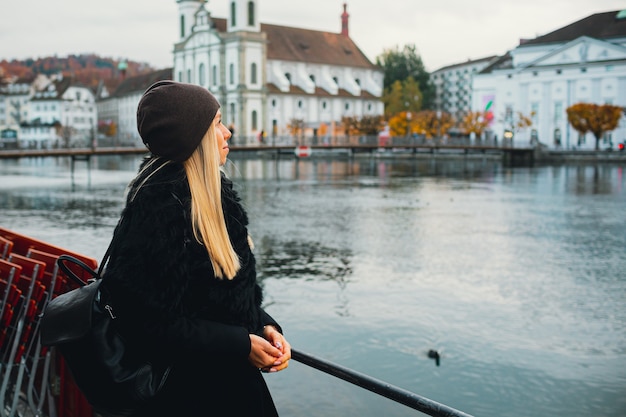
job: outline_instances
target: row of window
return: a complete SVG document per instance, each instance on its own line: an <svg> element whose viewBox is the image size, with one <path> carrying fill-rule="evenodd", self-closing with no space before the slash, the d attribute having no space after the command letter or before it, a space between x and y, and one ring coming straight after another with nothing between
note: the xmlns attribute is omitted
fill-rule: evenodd
<svg viewBox="0 0 626 417"><path fill-rule="evenodd" d="M204 63L201 63L198 68L198 84L204 86L208 85L206 77L207 77L206 69ZM251 63L250 68L250 83L255 86L258 82L258 67L256 63ZM192 70L188 68L186 76L186 81L183 77L183 73L179 70L178 77L178 81L191 83L194 82L193 77ZM211 81L213 86L218 86L217 65L213 65L211 71ZM229 66L229 85L235 85L235 67L232 62ZM291 83L291 73L284 73L286 79ZM360 88L361 82L359 78L355 78L354 81ZM309 77L315 85L315 77L312 73ZM333 77L333 80L338 86L339 82L338 77Z"/></svg>
<svg viewBox="0 0 626 417"><path fill-rule="evenodd" d="M206 68L204 63L201 63L198 68L198 84L205 86L208 85ZM254 85L258 83L258 67L256 63L252 63L250 67L250 83ZM183 77L183 73L179 70L178 77L179 82L194 82L193 77L192 70L188 68L186 76L186 81ZM211 69L211 82L213 86L218 86L217 65L213 65ZM229 66L229 85L235 85L235 68L232 62Z"/></svg>
<svg viewBox="0 0 626 417"><path fill-rule="evenodd" d="M613 65L609 65L605 66L605 72L610 72L614 70L614 69ZM582 67L578 69L581 73L585 73L587 72L587 68L586 67ZM556 75L561 75L563 70L559 68L555 70ZM532 74L533 77L539 76L539 71L533 71ZM509 79L513 78L513 74L508 74L507 77ZM546 74L549 72L545 71L542 71L542 74Z"/></svg>
<svg viewBox="0 0 626 417"><path fill-rule="evenodd" d="M251 111L251 128L253 131L258 130L258 114L256 110ZM234 124L236 109L235 103L230 103L229 110L230 108L229 119L229 123ZM344 103L344 108L347 112L352 108L349 102ZM298 100L297 105L299 109L303 109L304 105L303 100ZM322 101L322 107L325 111L327 108L327 101ZM277 107L277 103L274 98L271 103L272 107L275 108ZM372 104L368 102L367 106L367 110L370 111L372 110Z"/></svg>
<svg viewBox="0 0 626 417"><path fill-rule="evenodd" d="M467 68L462 71L458 70L453 73L453 72L442 73L440 74L433 74L433 79L439 79L437 78L445 79L454 75L455 75L460 78L463 74L467 74L470 72ZM471 73L473 74L477 72L479 70L476 68L472 68Z"/></svg>

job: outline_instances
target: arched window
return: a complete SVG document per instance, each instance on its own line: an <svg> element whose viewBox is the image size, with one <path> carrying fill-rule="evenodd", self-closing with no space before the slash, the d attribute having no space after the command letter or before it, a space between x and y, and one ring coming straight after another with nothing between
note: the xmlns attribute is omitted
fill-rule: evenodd
<svg viewBox="0 0 626 417"><path fill-rule="evenodd" d="M185 35L185 20L184 15L181 15L180 18L180 31L181 37L182 39Z"/></svg>
<svg viewBox="0 0 626 417"><path fill-rule="evenodd" d="M256 63L252 63L251 66L251 84L256 84L257 82L257 67Z"/></svg>
<svg viewBox="0 0 626 417"><path fill-rule="evenodd" d="M179 71L178 74L178 80L179 82L183 82L183 76L182 71Z"/></svg>
<svg viewBox="0 0 626 417"><path fill-rule="evenodd" d="M214 65L212 67L212 83L215 87L217 84L217 67L218 66Z"/></svg>
<svg viewBox="0 0 626 417"><path fill-rule="evenodd" d="M192 74L190 69L188 69L187 72L187 81L188 83L192 83L193 82L192 79Z"/></svg>
<svg viewBox="0 0 626 417"><path fill-rule="evenodd" d="M254 26L255 24L255 12L254 3L253 1L249 1L248 4L248 25L250 26Z"/></svg>
<svg viewBox="0 0 626 417"><path fill-rule="evenodd" d="M258 128L258 118L257 111L255 110L253 110L251 116L252 131L253 130L257 130Z"/></svg>
<svg viewBox="0 0 626 417"><path fill-rule="evenodd" d="M285 77L289 82L290 84L291 82L291 77L290 73L285 73Z"/></svg>
<svg viewBox="0 0 626 417"><path fill-rule="evenodd" d="M232 27L236 26L236 4L233 0L233 2L231 2L231 25Z"/></svg>
<svg viewBox="0 0 626 417"><path fill-rule="evenodd" d="M205 71L205 67L204 63L201 63L199 66L198 73L199 71L199 84L203 86L205 85L206 77Z"/></svg>
<svg viewBox="0 0 626 417"><path fill-rule="evenodd" d="M232 62L229 66L229 81L231 85L235 83L234 65Z"/></svg>

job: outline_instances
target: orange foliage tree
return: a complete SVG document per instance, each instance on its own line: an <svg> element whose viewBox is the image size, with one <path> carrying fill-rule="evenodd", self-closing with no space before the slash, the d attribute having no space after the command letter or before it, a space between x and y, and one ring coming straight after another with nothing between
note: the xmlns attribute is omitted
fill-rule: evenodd
<svg viewBox="0 0 626 417"><path fill-rule="evenodd" d="M288 129L291 135L295 137L301 137L304 135L304 131L305 125L304 120L300 119L292 118L294 119L291 119L287 126Z"/></svg>
<svg viewBox="0 0 626 417"><path fill-rule="evenodd" d="M392 136L406 136L410 133L418 133L415 129L415 125L411 123L411 117L416 113L404 111L395 114L389 118L388 124L390 132Z"/></svg>
<svg viewBox="0 0 626 417"><path fill-rule="evenodd" d="M442 111L438 116L438 112L430 110L424 110L417 113L413 122L412 130L417 131L417 133L422 134L428 139L435 137L438 137L446 133L455 123L454 119L451 114Z"/></svg>
<svg viewBox="0 0 626 417"><path fill-rule="evenodd" d="M352 117L346 117L348 116L342 118L342 124L344 132L347 136L354 135L376 135L384 128L384 121L382 116L363 116L362 118Z"/></svg>
<svg viewBox="0 0 626 417"><path fill-rule="evenodd" d="M493 119L493 114L489 111L469 111L464 117L461 123L461 129L468 135L474 133L477 137L481 137L482 133L486 130Z"/></svg>
<svg viewBox="0 0 626 417"><path fill-rule="evenodd" d="M405 136L411 134L416 134L423 135L428 139L445 134L455 123L454 118L448 113L442 112L438 118L437 111L427 110L416 112L402 112L397 114L389 119L389 126L392 136Z"/></svg>
<svg viewBox="0 0 626 417"><path fill-rule="evenodd" d="M110 120L104 120L98 122L98 132L107 136L111 137L116 135L117 133L117 125L114 121Z"/></svg>
<svg viewBox="0 0 626 417"><path fill-rule="evenodd" d="M520 131L532 126L532 118L535 114L535 112L531 112L529 117L525 115L521 112L517 112L517 116L514 125L514 127L516 131Z"/></svg>
<svg viewBox="0 0 626 417"><path fill-rule="evenodd" d="M569 123L582 135L588 132L592 132L596 140L595 149L599 151L599 142L605 132L611 131L618 127L620 119L624 111L621 107L607 104L601 105L590 103L584 103L580 102L568 107L566 111Z"/></svg>

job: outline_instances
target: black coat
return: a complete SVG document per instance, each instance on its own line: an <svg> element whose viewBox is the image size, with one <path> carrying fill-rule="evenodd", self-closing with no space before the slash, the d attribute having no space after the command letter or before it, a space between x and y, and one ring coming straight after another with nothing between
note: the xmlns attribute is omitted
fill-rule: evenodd
<svg viewBox="0 0 626 417"><path fill-rule="evenodd" d="M256 281L255 259L248 243L247 216L230 181L222 176L222 202L228 231L235 250L240 257L241 269L233 280L217 279L205 248L195 240L191 226L190 191L182 164L172 163L154 171L131 201L135 190L131 189L121 220L114 232L114 243L102 286L117 318L121 333L142 352L156 361L173 365L162 395L152 407L140 415L152 416L209 416L219 409L221 416L276 415L276 411L262 374L248 360L250 349L249 333L261 334L263 325L278 324L261 309L262 291Z"/></svg>

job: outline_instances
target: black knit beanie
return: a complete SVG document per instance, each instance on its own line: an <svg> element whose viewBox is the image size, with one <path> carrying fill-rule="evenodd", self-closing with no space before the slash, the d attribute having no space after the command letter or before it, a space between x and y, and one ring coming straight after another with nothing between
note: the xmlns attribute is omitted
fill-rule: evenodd
<svg viewBox="0 0 626 417"><path fill-rule="evenodd" d="M197 85L177 82L168 80L164 80L155 83L146 90L139 102L137 112L137 127L141 138L153 155L160 156L173 161L181 162L189 158L198 146L211 124L220 106L218 101L207 89Z"/></svg>

